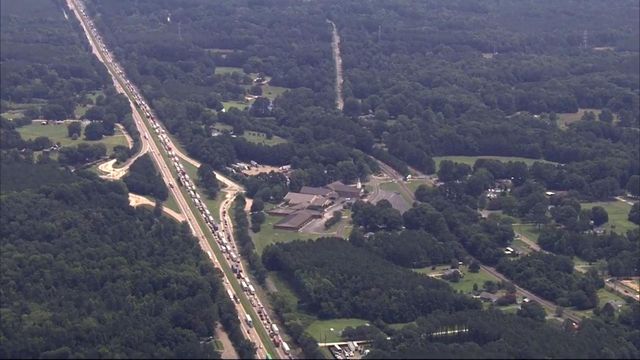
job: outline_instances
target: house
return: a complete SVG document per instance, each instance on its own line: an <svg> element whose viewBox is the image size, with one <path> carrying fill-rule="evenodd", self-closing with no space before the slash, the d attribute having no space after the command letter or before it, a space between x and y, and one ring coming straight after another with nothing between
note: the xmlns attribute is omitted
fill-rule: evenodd
<svg viewBox="0 0 640 360"><path fill-rule="evenodd" d="M496 294L492 294L488 292L484 291L486 292L481 292L479 296L480 300L488 302L494 303L498 300L500 296Z"/></svg>
<svg viewBox="0 0 640 360"><path fill-rule="evenodd" d="M329 189L320 187L315 187L303 186L299 192L303 194L315 195L324 196L328 197L330 193L334 193L337 197L337 193Z"/></svg>
<svg viewBox="0 0 640 360"><path fill-rule="evenodd" d="M357 189L356 187L346 185L340 181L336 181L325 186L328 187L327 188L336 192L340 197L349 198L358 198L361 193L361 189Z"/></svg>

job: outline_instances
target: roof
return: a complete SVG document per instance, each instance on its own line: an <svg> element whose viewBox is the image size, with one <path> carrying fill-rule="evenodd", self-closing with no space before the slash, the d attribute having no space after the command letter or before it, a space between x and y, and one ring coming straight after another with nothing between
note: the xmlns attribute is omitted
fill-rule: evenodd
<svg viewBox="0 0 640 360"><path fill-rule="evenodd" d="M305 210L300 211L296 212L287 216L275 224L273 226L287 227L296 228L300 227L310 220L311 218L315 217L320 216L320 212Z"/></svg>
<svg viewBox="0 0 640 360"><path fill-rule="evenodd" d="M498 295L489 293L489 292L484 291L486 292L481 292L479 296L482 299L484 299L492 301L496 301L499 297Z"/></svg>
<svg viewBox="0 0 640 360"><path fill-rule="evenodd" d="M393 193L395 194L391 197L387 199L393 208L397 210L402 214L411 208L411 204L404 199L400 193Z"/></svg>
<svg viewBox="0 0 640 360"><path fill-rule="evenodd" d="M306 194L314 195L327 196L331 191L332 190L326 188L316 187L303 186L299 192L299 193Z"/></svg>
<svg viewBox="0 0 640 360"><path fill-rule="evenodd" d="M292 192L290 192L285 195L284 200L292 204L308 203L312 201L313 201L316 196L316 195L305 194Z"/></svg>
<svg viewBox="0 0 640 360"><path fill-rule="evenodd" d="M327 185L326 186L326 187L337 192L347 192L360 194L360 189L358 189L352 186L346 185L340 181L336 181Z"/></svg>

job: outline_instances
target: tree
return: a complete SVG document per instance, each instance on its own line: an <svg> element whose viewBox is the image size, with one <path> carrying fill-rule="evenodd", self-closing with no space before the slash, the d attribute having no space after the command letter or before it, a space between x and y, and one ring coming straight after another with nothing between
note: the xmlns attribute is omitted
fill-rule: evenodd
<svg viewBox="0 0 640 360"><path fill-rule="evenodd" d="M75 134L77 139L81 134L82 127L80 122L74 122L76 121L69 123L67 126L68 137L72 138Z"/></svg>
<svg viewBox="0 0 640 360"><path fill-rule="evenodd" d="M598 117L600 121L607 123L612 123L614 118L612 113L608 108L607 110L606 108L602 110Z"/></svg>
<svg viewBox="0 0 640 360"><path fill-rule="evenodd" d="M102 139L103 135L103 130L102 123L100 122L92 122L86 126L84 130L86 140L98 140Z"/></svg>
<svg viewBox="0 0 640 360"><path fill-rule="evenodd" d="M199 185L205 189L205 192L210 199L215 199L219 190L219 184L216 177L212 167L206 163L202 163L198 169L197 173Z"/></svg>
<svg viewBox="0 0 640 360"><path fill-rule="evenodd" d="M353 98L347 98L345 101L343 111L345 115L353 117L356 116L360 115L361 110L360 109L360 103L357 99Z"/></svg>
<svg viewBox="0 0 640 360"><path fill-rule="evenodd" d="M600 226L608 222L608 220L609 220L607 211L602 207L600 206L594 206L591 210L591 220L593 221L595 226Z"/></svg>
<svg viewBox="0 0 640 360"><path fill-rule="evenodd" d="M263 200L258 198L253 200L250 210L253 214L253 212L258 212L263 211L264 207L264 202Z"/></svg>
<svg viewBox="0 0 640 360"><path fill-rule="evenodd" d="M640 225L640 203L637 202L632 206L628 215L628 220L638 225Z"/></svg>
<svg viewBox="0 0 640 360"><path fill-rule="evenodd" d="M263 90L261 85L254 85L249 89L249 93L252 95L256 96L260 96L263 94Z"/></svg>
<svg viewBox="0 0 640 360"><path fill-rule="evenodd" d="M259 97L254 100L251 106L250 110L250 114L257 117L264 117L269 116L270 112L271 101L265 97Z"/></svg>
<svg viewBox="0 0 640 360"><path fill-rule="evenodd" d="M626 189L631 195L636 196L640 196L640 175L632 175L629 179L626 185Z"/></svg>
<svg viewBox="0 0 640 360"><path fill-rule="evenodd" d="M517 311L517 315L522 317L529 318L539 321L545 321L546 313L543 307L537 302L533 301L528 302L524 302L521 304L521 308Z"/></svg>
<svg viewBox="0 0 640 360"><path fill-rule="evenodd" d="M475 261L472 261L468 269L472 273L478 273L480 269L480 266L478 262L474 260Z"/></svg>
<svg viewBox="0 0 640 360"><path fill-rule="evenodd" d="M556 306L555 311L555 316L558 317L562 317L564 313L564 307L560 306Z"/></svg>

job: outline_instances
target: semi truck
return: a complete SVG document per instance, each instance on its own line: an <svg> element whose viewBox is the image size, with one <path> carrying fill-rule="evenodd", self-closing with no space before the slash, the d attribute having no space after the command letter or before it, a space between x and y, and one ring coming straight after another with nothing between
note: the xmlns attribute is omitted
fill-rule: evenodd
<svg viewBox="0 0 640 360"><path fill-rule="evenodd" d="M246 314L246 322L249 327L252 327L253 325L252 319L251 318L249 314Z"/></svg>

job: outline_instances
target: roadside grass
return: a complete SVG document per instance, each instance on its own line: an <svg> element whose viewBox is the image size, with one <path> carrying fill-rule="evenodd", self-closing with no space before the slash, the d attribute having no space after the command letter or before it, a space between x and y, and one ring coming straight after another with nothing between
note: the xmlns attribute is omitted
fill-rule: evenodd
<svg viewBox="0 0 640 360"><path fill-rule="evenodd" d="M607 212L610 220L605 225L606 231L615 231L622 234L639 227L628 220L628 214L632 206L621 201L609 201L607 202L601 202L581 203L582 208L586 209L590 209L595 206L602 206Z"/></svg>
<svg viewBox="0 0 640 360"><path fill-rule="evenodd" d="M103 139L95 141L89 141L84 139L84 137L79 137L76 141L67 136L67 123L63 124L55 124L43 125L38 121L31 124L16 129L24 140L31 139L41 136L47 136L54 144L59 142L62 147L77 145L84 142L85 143L93 144L102 143L107 147L107 154L113 153L113 148L118 145L128 146L125 136L117 127L115 130L115 134L112 136L105 136ZM82 127L84 133L84 124Z"/></svg>
<svg viewBox="0 0 640 360"><path fill-rule="evenodd" d="M267 138L265 133L253 131L245 131L242 136L244 138L248 141L253 143L266 145L271 146L287 142L286 140L276 135L275 135L270 139Z"/></svg>
<svg viewBox="0 0 640 360"><path fill-rule="evenodd" d="M553 163L549 161L541 159L535 159L520 157L498 156L441 156L433 158L436 163L436 169L439 169L441 160L450 160L454 162L466 164L472 167L477 159L491 159L498 160L503 162L514 161L522 161L529 166L536 162Z"/></svg>

